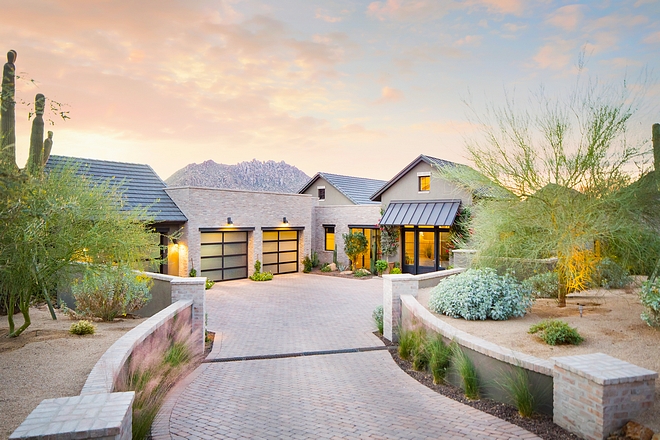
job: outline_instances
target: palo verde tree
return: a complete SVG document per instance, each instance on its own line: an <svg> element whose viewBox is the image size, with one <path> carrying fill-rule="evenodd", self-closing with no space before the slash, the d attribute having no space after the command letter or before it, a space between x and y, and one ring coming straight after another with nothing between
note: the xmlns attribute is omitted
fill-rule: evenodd
<svg viewBox="0 0 660 440"><path fill-rule="evenodd" d="M620 86L604 85L592 80L583 85L579 80L568 97L548 97L542 92L537 95L532 109L521 108L508 96L503 107L490 106L484 115L477 115L475 121L482 130L482 137L467 142L469 156L479 172L463 167L444 167L440 174L475 191L491 185L498 196L483 198L475 207L472 244L478 251L479 264L501 266L515 260L556 257L559 280L559 306L565 306L566 294L586 288L599 257L610 256L627 268L642 267L645 260L655 262L660 249L657 224L660 213L656 187L645 184L644 177L632 184L639 175L644 175L643 165L649 151L649 142L631 143L628 129L641 102L625 83Z"/></svg>

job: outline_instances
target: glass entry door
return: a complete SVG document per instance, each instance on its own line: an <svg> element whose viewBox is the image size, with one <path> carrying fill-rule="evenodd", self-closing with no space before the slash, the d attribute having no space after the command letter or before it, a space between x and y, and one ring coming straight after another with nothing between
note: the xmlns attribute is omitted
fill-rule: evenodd
<svg viewBox="0 0 660 440"><path fill-rule="evenodd" d="M449 234L448 230L441 230L440 228L428 227L403 227L402 254L402 269L403 273L418 274L431 272L443 269L448 263L443 256L448 252L447 245L449 238Z"/></svg>

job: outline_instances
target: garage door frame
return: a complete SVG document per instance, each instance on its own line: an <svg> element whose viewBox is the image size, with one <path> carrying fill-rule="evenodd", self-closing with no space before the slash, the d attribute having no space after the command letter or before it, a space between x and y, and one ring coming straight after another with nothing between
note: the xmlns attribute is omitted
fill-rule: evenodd
<svg viewBox="0 0 660 440"><path fill-rule="evenodd" d="M298 273L300 269L300 254L302 249L300 245L301 233L304 229L304 227L262 227L262 248L263 270L272 272L274 274ZM288 243L296 241L295 252L296 254L294 261L280 261L280 254L294 252L293 249L282 250L280 244L281 243ZM296 239L280 239L281 232L296 232ZM278 232L278 240L266 240L264 237L266 232ZM277 242L277 251L265 251L265 243L274 243ZM284 272L280 272L280 268L291 263L295 263L295 270L288 270ZM266 255L276 255L277 257L275 262L266 262ZM273 266L277 267L277 271L272 270Z"/></svg>
<svg viewBox="0 0 660 440"><path fill-rule="evenodd" d="M250 251L249 247L250 237L250 232L254 231L254 227L243 227L239 228L231 227L218 227L214 228L199 228L200 233L200 276L206 276L210 279L217 282L234 280L247 278L248 274L249 256ZM208 269L203 269L203 264L201 264L205 259L210 259L213 258L222 258L222 267ZM238 253L234 253L227 255L225 252L225 245L245 244L245 252ZM234 232L241 232L245 233L245 241L225 241L225 237L224 233L232 233ZM225 258L239 257L244 256L245 265L225 267ZM204 245L209 246L222 246L222 253L218 255L207 255L203 256ZM203 236L204 233L223 233L222 240L204 243ZM233 270L245 268L244 276L237 277L225 278L225 271ZM213 275L209 276L204 274L217 273L219 270L222 275L222 279L218 279L218 277Z"/></svg>

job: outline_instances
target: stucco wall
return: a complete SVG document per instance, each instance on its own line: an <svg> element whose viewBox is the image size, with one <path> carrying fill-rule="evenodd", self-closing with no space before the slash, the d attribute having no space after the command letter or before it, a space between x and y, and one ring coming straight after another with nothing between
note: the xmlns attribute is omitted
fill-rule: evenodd
<svg viewBox="0 0 660 440"><path fill-rule="evenodd" d="M332 185L320 176L304 193L312 196L317 199L320 206L345 205L354 205L354 203L345 196ZM318 191L317 186L325 186L325 200L318 200Z"/></svg>
<svg viewBox="0 0 660 440"><path fill-rule="evenodd" d="M165 189L169 195L189 219L179 243L179 274L188 274L191 263L199 271L201 266L200 253L200 228L209 228L226 226L227 217L231 217L235 227L254 227L254 231L248 233L248 274L252 274L255 259L262 261L262 227L282 227L282 218L286 217L291 227L305 227L299 234L299 259L310 253L312 248L313 208L316 204L316 198L305 194L286 194L207 188L180 187Z"/></svg>
<svg viewBox="0 0 660 440"><path fill-rule="evenodd" d="M392 200L429 200L460 199L465 207L473 204L470 193L443 179L437 176L437 170L425 162L421 162L401 178L381 195L382 205L385 208ZM421 193L418 190L418 178L417 173L430 171L431 175L430 191Z"/></svg>
<svg viewBox="0 0 660 440"><path fill-rule="evenodd" d="M325 232L323 224L335 224L335 241L337 249L337 256L338 262L347 265L349 260L343 249L343 240L342 235L349 232L348 225L376 225L380 218L380 205L353 205L351 206L318 206L314 208L315 218L313 230L314 241L313 248L318 254L321 263L331 263L333 260L333 251L324 251L325 239Z"/></svg>

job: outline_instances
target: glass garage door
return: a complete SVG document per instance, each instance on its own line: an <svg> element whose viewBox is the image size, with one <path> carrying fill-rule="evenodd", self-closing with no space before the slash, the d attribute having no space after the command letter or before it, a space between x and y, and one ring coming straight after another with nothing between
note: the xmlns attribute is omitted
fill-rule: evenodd
<svg viewBox="0 0 660 440"><path fill-rule="evenodd" d="M284 230L286 231L263 231L263 267L262 271L276 274L280 274L298 272L298 231Z"/></svg>
<svg viewBox="0 0 660 440"><path fill-rule="evenodd" d="M248 241L247 232L201 232L201 271L200 276L204 276L213 281L222 281L245 278L247 277L247 249Z"/></svg>

